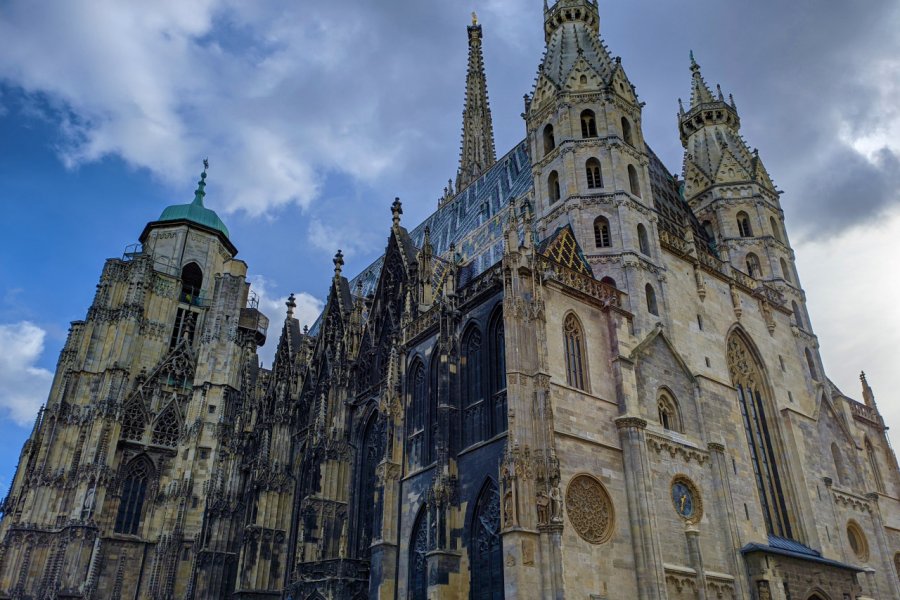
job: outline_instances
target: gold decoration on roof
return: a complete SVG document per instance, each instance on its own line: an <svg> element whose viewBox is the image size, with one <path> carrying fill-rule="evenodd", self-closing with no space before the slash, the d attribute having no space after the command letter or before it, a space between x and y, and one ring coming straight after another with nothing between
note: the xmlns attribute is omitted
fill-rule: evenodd
<svg viewBox="0 0 900 600"><path fill-rule="evenodd" d="M554 239L552 239L543 252L543 254L558 263L577 272L593 277L593 273L586 265L577 242L570 227L567 226L558 232Z"/></svg>

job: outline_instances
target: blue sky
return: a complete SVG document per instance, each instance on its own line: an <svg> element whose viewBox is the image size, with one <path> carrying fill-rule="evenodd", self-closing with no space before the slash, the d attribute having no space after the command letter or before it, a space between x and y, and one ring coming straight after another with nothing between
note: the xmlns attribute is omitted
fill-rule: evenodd
<svg viewBox="0 0 900 600"><path fill-rule="evenodd" d="M543 46L540 0L472 0L468 3L338 0L317 4L235 0L161 1L151 5L100 0L5 0L0 8L0 291L0 488L7 488L30 420L43 399L70 321L84 317L105 258L119 255L168 204L190 201L204 156L211 162L206 201L226 222L269 316L279 322L288 292L300 295L299 316L311 321L321 304L337 247L346 253L345 273L356 273L383 250L394 195L404 200L404 222L414 225L433 209L447 179L456 175L466 62L466 25L474 8L484 26L485 62L499 154L524 137L522 94L530 91ZM757 148L783 195L787 224L828 374L848 395L859 396L858 372L865 368L888 421L900 427L900 406L889 392L900 388L895 349L900 345L900 318L897 311L900 222L900 9L889 0L726 3L709 0L667 1L600 2L601 32L644 100L644 136L672 171L680 172L681 150L676 127L677 98L689 96L688 50L693 49L708 81L735 95L747 143Z"/></svg>

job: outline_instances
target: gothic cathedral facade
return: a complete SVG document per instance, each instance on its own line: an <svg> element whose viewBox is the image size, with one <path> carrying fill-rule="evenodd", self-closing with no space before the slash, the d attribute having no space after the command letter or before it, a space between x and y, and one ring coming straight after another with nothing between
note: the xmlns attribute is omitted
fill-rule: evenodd
<svg viewBox="0 0 900 600"><path fill-rule="evenodd" d="M532 93L525 97L526 138L497 159L483 62L481 25L468 26L469 58L460 165L433 214L410 231L402 225L402 204L395 200L384 256L349 280L338 252L324 310L312 328L301 328L289 299L271 369L261 368L256 350L267 341L269 319L260 312L226 225L205 205L205 169L192 203L172 206L145 227L135 247L106 263L85 320L73 322L46 402L23 449L0 524L0 598L390 600L458 599L827 600L900 597L900 472L872 391L862 376L862 402L841 393L824 373L776 190L760 157L742 138L735 102L709 87L691 56L691 103L678 111L684 157L681 177L673 177L643 139L641 103L624 69L600 38L597 0L556 0L544 9L545 50Z"/></svg>

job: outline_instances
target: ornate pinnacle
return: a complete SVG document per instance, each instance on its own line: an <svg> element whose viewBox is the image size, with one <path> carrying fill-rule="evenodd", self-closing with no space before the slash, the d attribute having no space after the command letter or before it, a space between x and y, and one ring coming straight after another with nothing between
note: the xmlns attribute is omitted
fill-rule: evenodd
<svg viewBox="0 0 900 600"><path fill-rule="evenodd" d="M205 196L205 191L207 172L209 165L208 157L202 160L204 168L200 176L197 189L195 191L195 197L192 203L196 204L203 205L203 199Z"/></svg>
<svg viewBox="0 0 900 600"><path fill-rule="evenodd" d="M392 224L395 228L400 226L400 217L403 213L402 208L402 204L400 201L399 197L396 197L391 207L392 215Z"/></svg>
<svg viewBox="0 0 900 600"><path fill-rule="evenodd" d="M287 308L287 318L289 319L293 318L294 310L297 305L295 300L295 296L292 292L285 304Z"/></svg>
<svg viewBox="0 0 900 600"><path fill-rule="evenodd" d="M335 278L340 278L344 261L342 252L339 248L333 260L334 266L334 274Z"/></svg>

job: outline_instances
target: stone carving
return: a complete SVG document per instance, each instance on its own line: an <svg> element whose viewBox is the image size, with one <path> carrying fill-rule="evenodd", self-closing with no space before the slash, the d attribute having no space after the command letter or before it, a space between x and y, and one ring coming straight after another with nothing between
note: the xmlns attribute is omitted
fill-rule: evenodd
<svg viewBox="0 0 900 600"><path fill-rule="evenodd" d="M582 474L573 478L568 485L566 496L566 509L570 520L576 532L586 541L593 544L599 544L608 540L613 530L614 516L613 506L610 498L600 481L590 475Z"/></svg>

